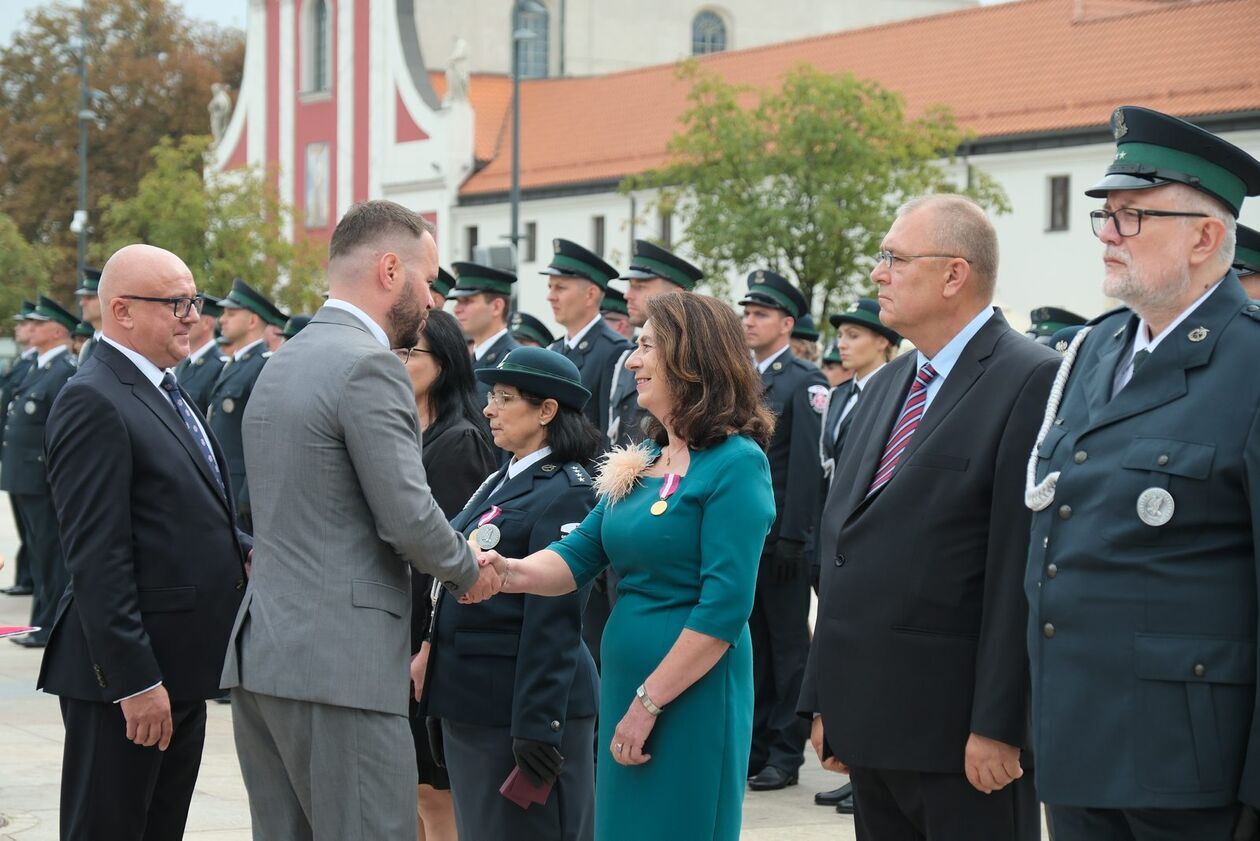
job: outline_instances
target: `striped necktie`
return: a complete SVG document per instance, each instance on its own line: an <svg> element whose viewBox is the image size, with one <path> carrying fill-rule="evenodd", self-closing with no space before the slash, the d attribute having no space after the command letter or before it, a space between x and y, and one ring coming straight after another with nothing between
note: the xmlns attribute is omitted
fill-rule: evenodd
<svg viewBox="0 0 1260 841"><path fill-rule="evenodd" d="M938 374L930 363L926 363L918 372L910 388L905 405L895 425L881 457L873 480L866 496L871 496L889 481L899 460L924 414L928 387Z"/></svg>
<svg viewBox="0 0 1260 841"><path fill-rule="evenodd" d="M211 447L200 425L196 420L183 397L173 374L167 371L160 384L167 394L202 456L206 461L222 492L226 495L225 485L219 468Z"/></svg>

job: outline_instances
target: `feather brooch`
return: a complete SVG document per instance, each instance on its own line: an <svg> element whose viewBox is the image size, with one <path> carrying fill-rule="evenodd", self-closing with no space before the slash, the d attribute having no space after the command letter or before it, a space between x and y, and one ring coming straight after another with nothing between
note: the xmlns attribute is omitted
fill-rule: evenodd
<svg viewBox="0 0 1260 841"><path fill-rule="evenodd" d="M601 458L596 479L593 486L598 496L606 499L609 505L613 504L627 496L639 482L640 478L654 462L656 457L647 441L630 447L614 447Z"/></svg>

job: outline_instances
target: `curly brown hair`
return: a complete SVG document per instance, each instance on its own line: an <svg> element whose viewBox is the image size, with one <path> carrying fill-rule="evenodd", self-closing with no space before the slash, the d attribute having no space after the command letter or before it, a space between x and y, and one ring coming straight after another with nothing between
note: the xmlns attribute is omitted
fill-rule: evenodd
<svg viewBox="0 0 1260 841"><path fill-rule="evenodd" d="M647 302L647 320L652 324L657 351L675 410L670 420L674 430L696 449L705 449L720 443L731 435L747 435L764 448L772 436L775 419L763 400L763 385L748 351L738 317L728 304L710 296L679 292L655 296ZM647 433L662 447L668 442L664 428L654 417Z"/></svg>

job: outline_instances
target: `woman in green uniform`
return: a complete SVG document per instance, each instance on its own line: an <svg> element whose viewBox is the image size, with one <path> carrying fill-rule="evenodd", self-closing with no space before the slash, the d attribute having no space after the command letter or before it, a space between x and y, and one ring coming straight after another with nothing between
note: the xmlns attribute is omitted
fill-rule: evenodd
<svg viewBox="0 0 1260 841"><path fill-rule="evenodd" d="M707 296L676 293L656 297L648 305L648 320L626 367L634 373L640 403L655 419L651 440L636 448L613 451L605 460L596 483L599 502L580 527L563 540L523 559L505 559L493 552L482 555L504 575L504 591L557 595L575 590L610 565L619 576L618 599L604 633L599 742L608 751L597 775L595 816L597 841L650 838L654 841L734 841L739 837L753 707L751 651L748 628L760 550L775 515L768 465L762 449L774 424L761 399L762 384L746 351L739 322L728 305Z"/></svg>

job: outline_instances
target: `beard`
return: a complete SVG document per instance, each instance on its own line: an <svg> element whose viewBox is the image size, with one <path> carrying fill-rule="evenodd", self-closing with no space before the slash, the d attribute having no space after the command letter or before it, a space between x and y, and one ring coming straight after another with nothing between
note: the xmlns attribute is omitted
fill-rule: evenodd
<svg viewBox="0 0 1260 841"><path fill-rule="evenodd" d="M1122 301L1140 315L1145 311L1155 312L1165 310L1183 300L1192 283L1189 266L1182 266L1174 273L1167 274L1161 278L1133 267L1131 255L1108 245L1103 257L1119 261L1122 266L1108 266L1103 286L1104 294Z"/></svg>
<svg viewBox="0 0 1260 841"><path fill-rule="evenodd" d="M413 348L418 340L424 322L425 310L417 301L414 281L409 278L405 282L399 297L390 308L388 315L392 346L398 348Z"/></svg>

